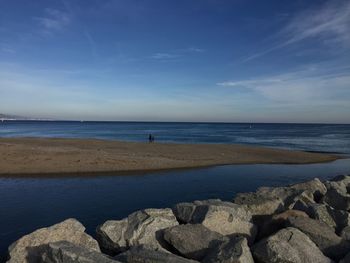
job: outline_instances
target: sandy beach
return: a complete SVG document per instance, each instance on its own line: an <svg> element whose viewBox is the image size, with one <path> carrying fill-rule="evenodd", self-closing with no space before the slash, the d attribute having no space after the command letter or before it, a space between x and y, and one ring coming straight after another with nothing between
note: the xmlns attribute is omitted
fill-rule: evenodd
<svg viewBox="0 0 350 263"><path fill-rule="evenodd" d="M114 141L75 139L17 138L1 138L0 143L0 176L26 176L63 175L67 174L74 175L89 175L109 173L115 174L173 169L190 168L230 164L303 164L333 161L339 158L333 155L317 153L313 153L238 145L210 144L177 144L128 142Z"/></svg>

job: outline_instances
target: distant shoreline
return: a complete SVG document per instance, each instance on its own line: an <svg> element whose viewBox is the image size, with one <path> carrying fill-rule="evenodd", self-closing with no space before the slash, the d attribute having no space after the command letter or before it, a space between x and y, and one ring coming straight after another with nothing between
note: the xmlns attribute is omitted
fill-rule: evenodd
<svg viewBox="0 0 350 263"><path fill-rule="evenodd" d="M343 157L330 154L286 150L271 148L230 144L191 144L157 143L128 142L91 139L32 138L0 138L0 176L15 177L81 176L114 175L124 175L141 174L149 172L162 171L177 169L188 169L220 165L239 164L304 164L330 162Z"/></svg>

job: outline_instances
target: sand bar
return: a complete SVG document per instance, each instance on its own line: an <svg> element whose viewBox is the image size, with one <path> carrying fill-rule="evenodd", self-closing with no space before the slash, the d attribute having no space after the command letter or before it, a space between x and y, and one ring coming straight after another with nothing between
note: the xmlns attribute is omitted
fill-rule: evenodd
<svg viewBox="0 0 350 263"><path fill-rule="evenodd" d="M190 168L230 164L301 164L327 162L339 159L340 157L328 154L303 152L242 145L224 144L190 144L150 143L110 141L90 139L8 138L0 138L0 176L22 176L69 175L95 175L108 173L113 174L118 174L173 169Z"/></svg>

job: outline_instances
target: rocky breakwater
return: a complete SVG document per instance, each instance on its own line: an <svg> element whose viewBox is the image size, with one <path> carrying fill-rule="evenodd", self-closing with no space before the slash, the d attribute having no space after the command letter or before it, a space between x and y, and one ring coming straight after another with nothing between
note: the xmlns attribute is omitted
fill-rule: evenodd
<svg viewBox="0 0 350 263"><path fill-rule="evenodd" d="M350 262L350 176L339 176L329 181L323 182L317 179L284 187L263 187L252 193L240 193L230 202L218 200L208 200L189 202L176 204L172 209L147 209L135 212L121 220L109 220L96 228L96 240L87 234L83 225L74 219L69 219L56 225L38 230L21 238L10 246L8 263L32 263L36 262L51 263L118 263L159 263L163 262L178 263L195 262L212 263L216 262L231 263L250 263L254 262L267 263L273 262L294 263L311 263Z"/></svg>

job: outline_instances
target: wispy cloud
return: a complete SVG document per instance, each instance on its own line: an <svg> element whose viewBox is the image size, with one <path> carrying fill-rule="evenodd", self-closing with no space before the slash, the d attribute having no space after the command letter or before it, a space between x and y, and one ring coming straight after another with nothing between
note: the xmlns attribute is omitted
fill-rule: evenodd
<svg viewBox="0 0 350 263"><path fill-rule="evenodd" d="M315 39L322 42L326 46L345 48L350 48L350 2L345 0L337 0L335 1L331 1L318 8L307 10L297 14L291 18L283 29L274 36L274 38L279 40L270 47L264 50L255 53L243 60L246 62L258 58L278 49L307 40Z"/></svg>
<svg viewBox="0 0 350 263"><path fill-rule="evenodd" d="M70 24L72 19L70 14L66 12L57 9L47 8L46 8L43 16L41 17L35 17L34 19L42 26L45 33L50 33L52 32L61 30Z"/></svg>
<svg viewBox="0 0 350 263"><path fill-rule="evenodd" d="M166 60L173 59L177 58L181 56L180 54L170 53L156 53L152 55L151 58L159 60Z"/></svg>
<svg viewBox="0 0 350 263"><path fill-rule="evenodd" d="M160 52L152 54L151 57L152 59L161 60L168 60L177 59L191 53L201 53L205 52L205 49L194 47L187 47L189 48L184 48L175 50L171 52Z"/></svg>
<svg viewBox="0 0 350 263"><path fill-rule="evenodd" d="M237 88L244 88L254 92L272 101L277 102L291 103L295 105L316 104L341 103L349 103L350 99L350 91L349 87L350 79L350 68L348 67L332 69L327 69L327 65L316 65L294 71L258 78L247 79L236 81L228 81L216 84L219 86Z"/></svg>
<svg viewBox="0 0 350 263"><path fill-rule="evenodd" d="M14 49L6 47L1 47L3 48L0 48L1 51L5 53L9 53L13 54L17 52L14 50Z"/></svg>

